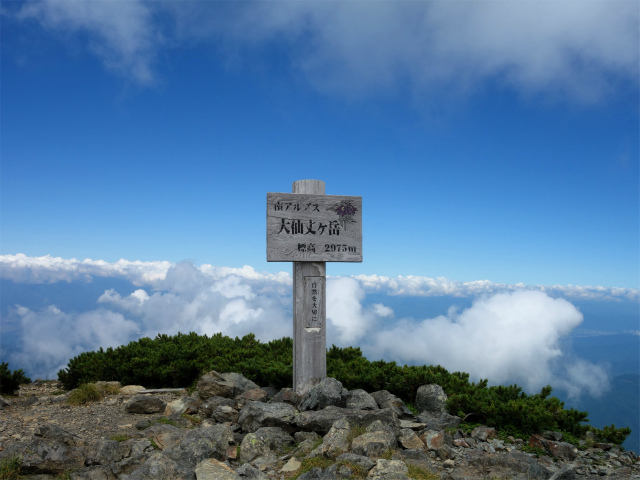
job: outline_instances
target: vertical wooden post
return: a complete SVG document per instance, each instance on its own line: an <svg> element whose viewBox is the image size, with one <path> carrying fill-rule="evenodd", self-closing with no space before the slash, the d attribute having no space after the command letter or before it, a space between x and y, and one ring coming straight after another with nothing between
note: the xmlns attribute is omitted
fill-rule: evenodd
<svg viewBox="0 0 640 480"><path fill-rule="evenodd" d="M303 393L326 377L326 262L293 262L293 387L295 392ZM293 183L292 193L302 194L325 195L325 182L317 180L300 180ZM315 305L319 313L311 320L311 310Z"/></svg>

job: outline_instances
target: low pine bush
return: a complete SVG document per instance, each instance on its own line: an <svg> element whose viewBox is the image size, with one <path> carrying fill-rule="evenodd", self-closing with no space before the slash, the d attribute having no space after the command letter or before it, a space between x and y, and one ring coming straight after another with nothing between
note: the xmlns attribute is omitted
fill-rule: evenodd
<svg viewBox="0 0 640 480"><path fill-rule="evenodd" d="M409 404L415 400L417 389L424 384L439 384L448 396L447 408L450 413L465 418L466 422L488 425L522 438L547 430L561 431L579 439L590 429L600 441L621 444L631 431L627 428L606 427L601 430L588 426L588 412L564 408L564 403L551 395L552 387L546 386L539 393L528 395L517 385L489 387L486 379L470 383L468 372L451 372L440 366L399 366L394 362L370 361L363 356L360 348L332 346L327 352L327 375L337 379L349 390L361 388L369 392L387 390ZM260 385L277 388L292 387L293 343L292 338L284 338L265 343L258 341L253 334L235 339L218 334L210 336L193 333L172 336L158 335L155 339L143 338L120 347L83 353L70 360L66 368L58 372L58 379L68 390L90 382L119 380L122 384L140 384L148 388L183 387L194 384L203 373L213 370L220 372L238 372Z"/></svg>
<svg viewBox="0 0 640 480"><path fill-rule="evenodd" d="M12 372L10 371L8 363L2 362L4 363L0 363L0 393L8 394L12 394L18 389L21 384L26 384L31 383L31 379L25 375L22 369L19 369Z"/></svg>

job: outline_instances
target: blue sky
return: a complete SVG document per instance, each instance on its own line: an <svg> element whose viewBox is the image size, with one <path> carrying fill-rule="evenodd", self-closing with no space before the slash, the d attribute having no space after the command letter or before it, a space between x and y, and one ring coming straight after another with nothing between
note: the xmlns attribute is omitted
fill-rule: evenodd
<svg viewBox="0 0 640 480"><path fill-rule="evenodd" d="M38 0L1 2L0 176L0 359L35 376L51 377L82 351L125 344L142 336L188 332L241 336L251 332L264 341L291 335L291 264L266 262L266 192L289 192L295 179L324 179L328 194L363 196L363 264L331 263L327 269L327 344L360 346L367 357L413 364L438 364L498 383L516 382L532 393L548 383L572 398L603 395L617 374L638 374L639 326L639 13L636 1L586 1L282 2Z"/></svg>
<svg viewBox="0 0 640 480"><path fill-rule="evenodd" d="M421 275L465 282L479 280L537 285L591 285L637 288L639 283L638 110L638 11L636 2L531 2L162 2L54 1L2 2L1 91L2 254L105 260L180 261L235 267L249 265L261 272L290 271L288 264L267 264L265 252L265 198L268 191L290 192L292 181L308 178L324 179L328 194L363 196L363 264L330 264L329 275Z"/></svg>

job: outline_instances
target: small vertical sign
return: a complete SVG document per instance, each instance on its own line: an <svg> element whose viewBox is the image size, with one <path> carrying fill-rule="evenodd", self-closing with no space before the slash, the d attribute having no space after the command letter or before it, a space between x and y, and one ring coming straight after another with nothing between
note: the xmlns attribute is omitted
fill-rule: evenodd
<svg viewBox="0 0 640 480"><path fill-rule="evenodd" d="M304 324L305 328L322 328L325 323L325 300L324 302L326 277L320 276L306 276L304 279Z"/></svg>

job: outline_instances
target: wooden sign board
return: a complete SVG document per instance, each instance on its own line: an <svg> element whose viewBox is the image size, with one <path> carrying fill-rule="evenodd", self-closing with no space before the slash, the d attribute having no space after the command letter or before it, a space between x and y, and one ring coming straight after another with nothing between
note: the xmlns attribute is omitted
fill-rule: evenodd
<svg viewBox="0 0 640 480"><path fill-rule="evenodd" d="M307 194L267 193L267 261L306 262L362 262L363 257L362 246L362 197L356 196L313 195Z"/></svg>

